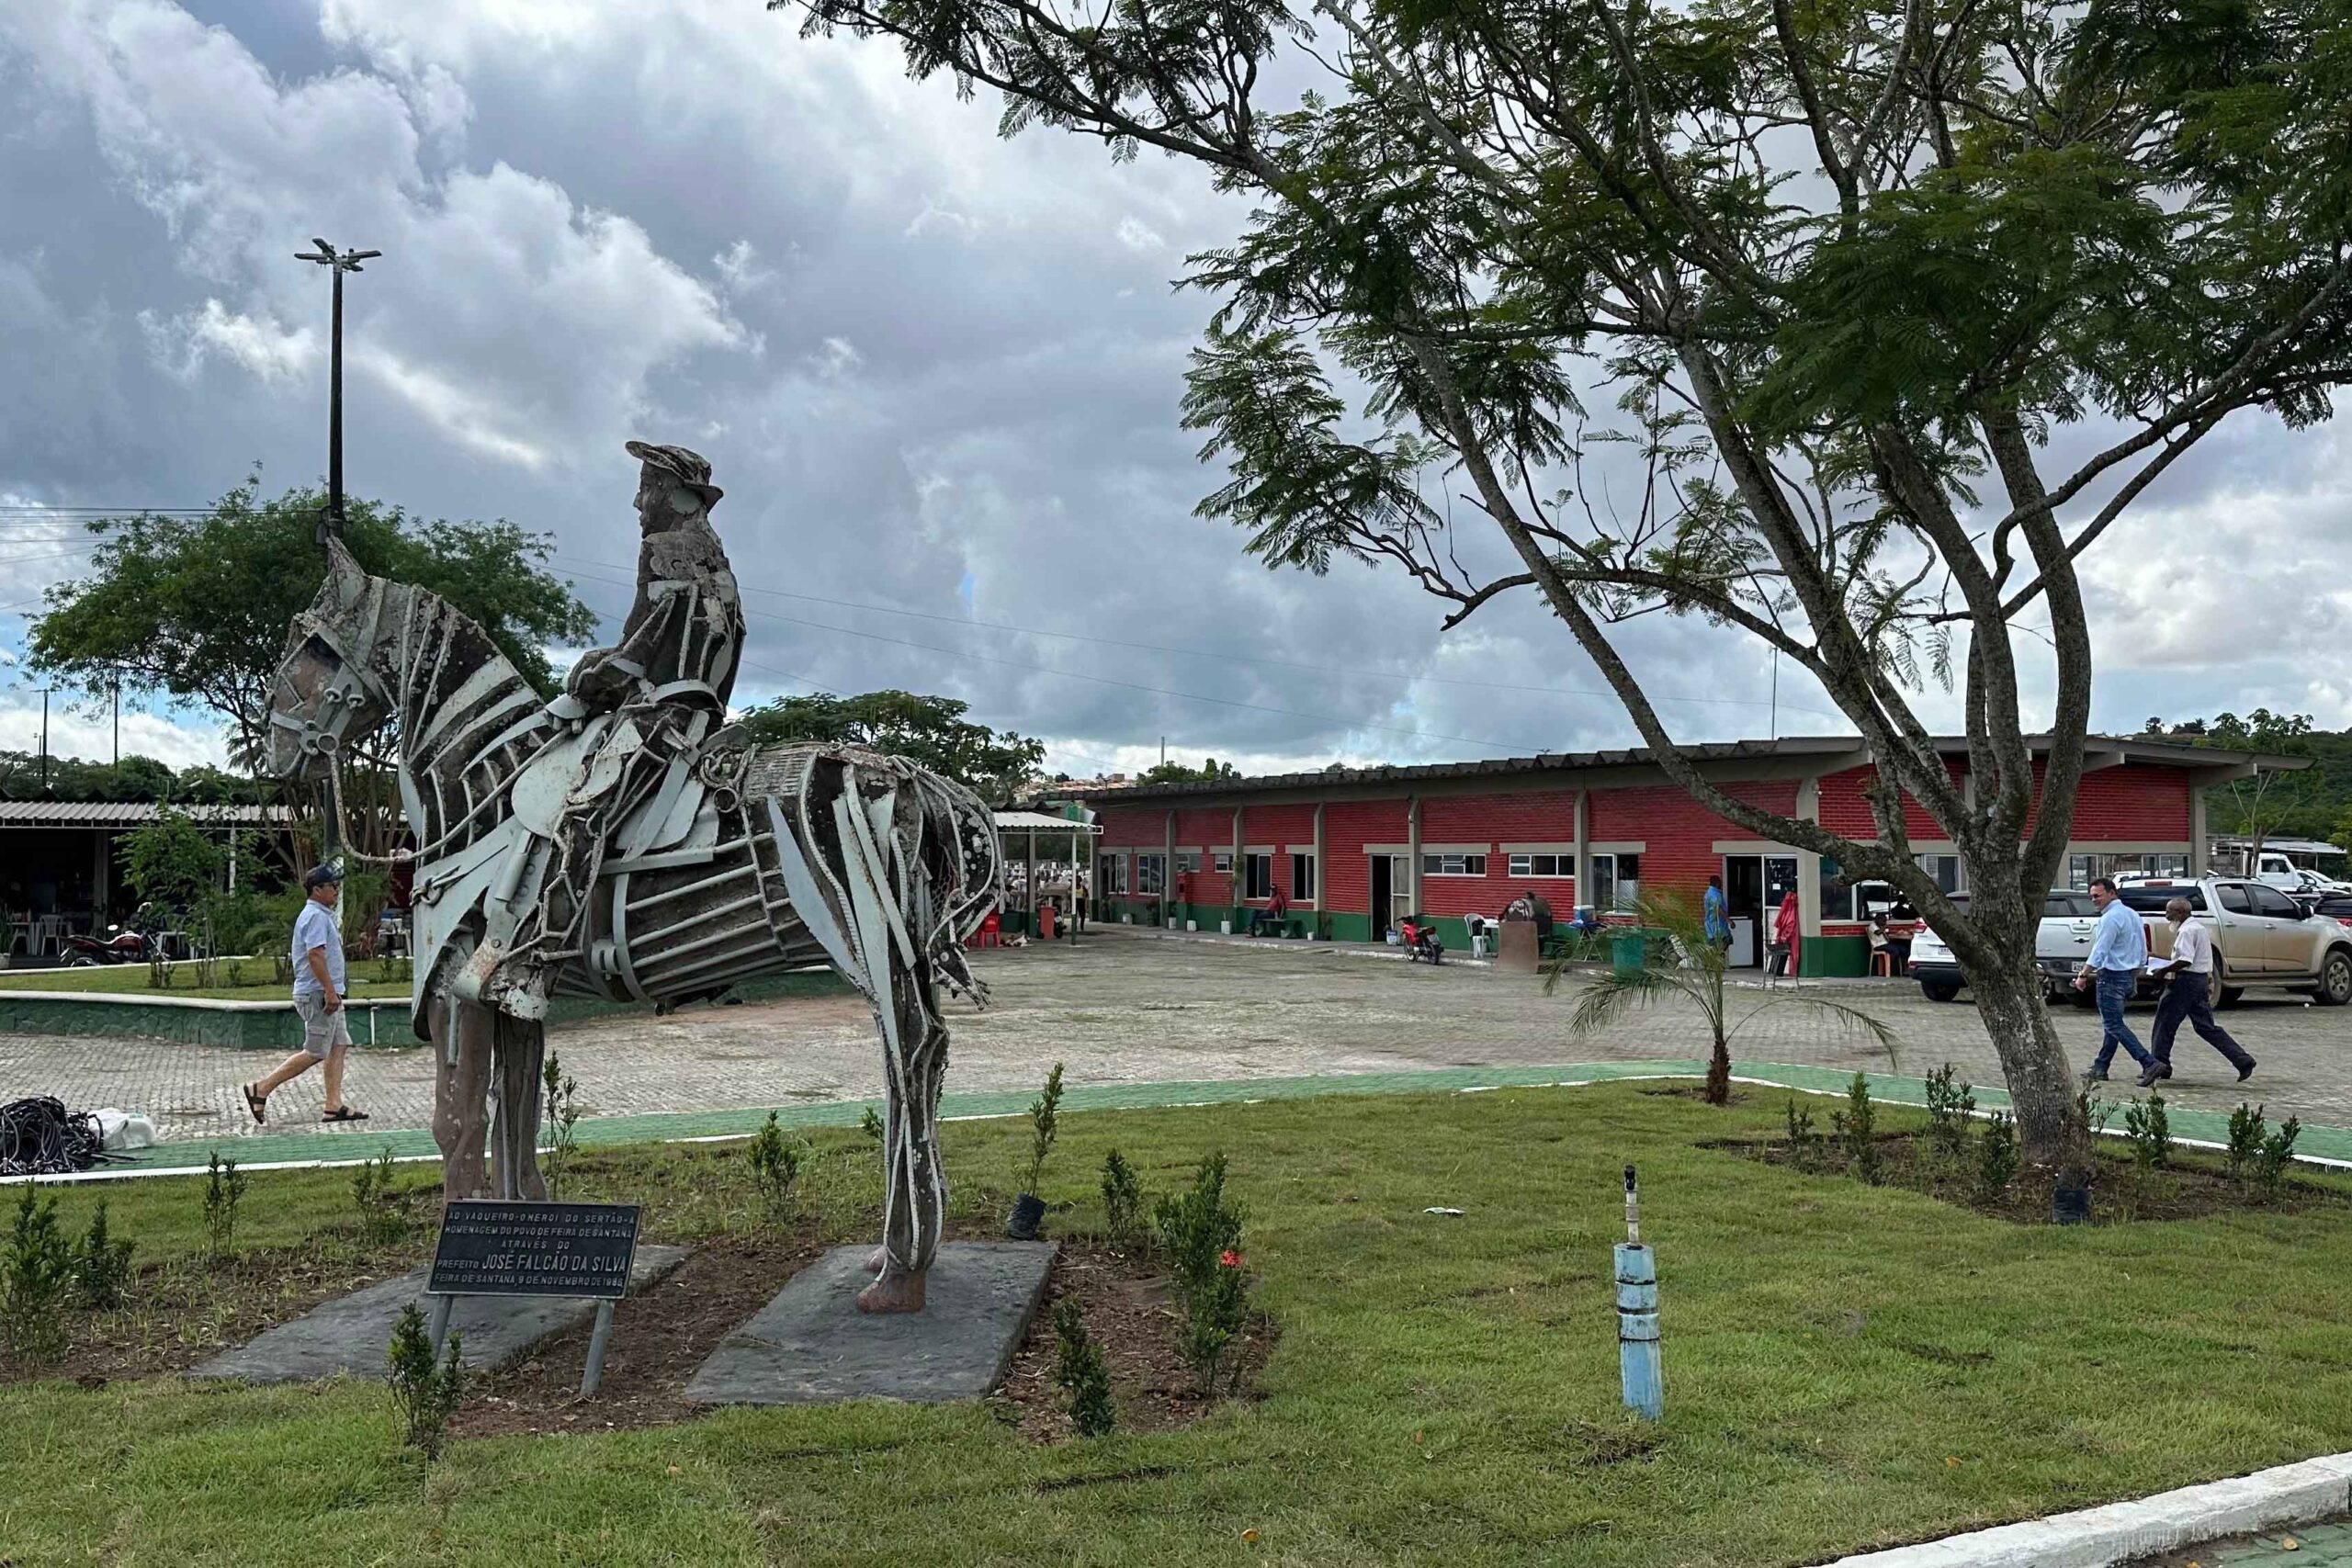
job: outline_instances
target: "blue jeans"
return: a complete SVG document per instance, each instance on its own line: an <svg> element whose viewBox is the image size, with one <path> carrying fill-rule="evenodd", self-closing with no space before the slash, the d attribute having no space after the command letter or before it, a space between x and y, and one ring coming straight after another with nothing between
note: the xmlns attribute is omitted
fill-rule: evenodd
<svg viewBox="0 0 2352 1568"><path fill-rule="evenodd" d="M2124 1007L2137 990L2138 971L2131 969L2102 969L2096 973L2097 998L2103 1026L2102 1043L2089 1068L2092 1073L2106 1076L2119 1044L2143 1069L2154 1061L2125 1021Z"/></svg>

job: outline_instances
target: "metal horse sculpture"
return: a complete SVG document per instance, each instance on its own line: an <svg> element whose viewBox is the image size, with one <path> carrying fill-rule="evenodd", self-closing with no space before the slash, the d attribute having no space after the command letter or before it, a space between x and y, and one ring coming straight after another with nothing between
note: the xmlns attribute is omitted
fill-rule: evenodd
<svg viewBox="0 0 2352 1568"><path fill-rule="evenodd" d="M830 964L870 1001L882 1036L888 1103L886 1222L876 1281L858 1299L865 1311L919 1310L946 1198L935 1114L949 1043L938 991L942 984L985 1002L961 945L996 899L1001 870L992 815L969 791L899 759L851 747L719 745L685 756L613 832L575 948L557 980L557 994L668 1005L713 997L750 976ZM438 1047L435 1128L449 1196L545 1197L536 1160L544 1030L450 993L497 904L530 895L566 788L594 735L552 713L476 623L430 592L366 574L337 542L319 596L294 622L272 694L271 765L281 777L324 780L340 815L339 752L389 721L401 746L397 780L416 848L414 1026ZM482 1149L493 1071L496 1111L487 1179Z"/></svg>

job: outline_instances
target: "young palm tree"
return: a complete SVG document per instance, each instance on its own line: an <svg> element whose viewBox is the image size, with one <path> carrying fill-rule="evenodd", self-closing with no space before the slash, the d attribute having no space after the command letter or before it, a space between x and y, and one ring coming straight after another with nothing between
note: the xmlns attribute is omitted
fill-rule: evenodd
<svg viewBox="0 0 2352 1568"><path fill-rule="evenodd" d="M1567 1023L1571 1036L1584 1036L1607 1027L1632 1007L1678 994L1697 1005L1712 1033L1712 1049L1703 1092L1708 1104L1729 1103L1730 1041L1761 1012L1790 1003L1820 1010L1871 1035L1894 1064L1896 1041L1892 1030L1871 1015L1817 993L1776 987L1758 994L1754 1005L1733 1019L1734 998L1726 993L1724 951L1708 939L1702 918L1686 898L1669 892L1645 892L1634 906L1642 927L1653 933L1643 966L1603 968L1586 980ZM1557 986L1570 961L1565 953L1547 966L1544 985L1547 995ZM1660 943L1656 932L1671 940Z"/></svg>

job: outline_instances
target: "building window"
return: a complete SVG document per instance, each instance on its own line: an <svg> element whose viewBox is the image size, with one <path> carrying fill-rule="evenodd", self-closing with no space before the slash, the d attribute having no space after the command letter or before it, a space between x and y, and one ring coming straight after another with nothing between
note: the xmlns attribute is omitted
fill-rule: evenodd
<svg viewBox="0 0 2352 1568"><path fill-rule="evenodd" d="M1482 853L1469 854L1424 854L1422 858L1422 872L1425 876L1472 876L1482 877L1486 874L1487 856Z"/></svg>
<svg viewBox="0 0 2352 1568"><path fill-rule="evenodd" d="M1197 873L1201 868L1201 855L1199 851L1185 850L1177 852L1175 861L1175 868L1181 874Z"/></svg>
<svg viewBox="0 0 2352 1568"><path fill-rule="evenodd" d="M1540 853L1513 853L1509 858L1509 874L1513 877L1573 877L1575 874L1575 858L1573 854Z"/></svg>
<svg viewBox="0 0 2352 1568"><path fill-rule="evenodd" d="M1640 857L1637 853L1611 854L1601 853L1591 856L1593 886L1588 898L1583 889L1578 890L1579 901L1598 909L1630 908L1639 896Z"/></svg>
<svg viewBox="0 0 2352 1568"><path fill-rule="evenodd" d="M1313 853L1294 853L1291 858L1291 897L1295 901L1310 902L1316 898L1317 859Z"/></svg>
<svg viewBox="0 0 2352 1568"><path fill-rule="evenodd" d="M1961 891L1964 885L1960 857L1955 854L1921 854L1915 857L1916 863L1934 880L1939 891L1948 895Z"/></svg>
<svg viewBox="0 0 2352 1568"><path fill-rule="evenodd" d="M1229 874L1232 870L1232 856L1230 851L1217 851L1213 852L1213 869L1216 874Z"/></svg>
<svg viewBox="0 0 2352 1568"><path fill-rule="evenodd" d="M1838 863L1826 858L1820 863L1820 918L1825 920L1868 920L1875 915L1890 912L1905 900L1891 885L1872 880L1847 883Z"/></svg>
<svg viewBox="0 0 2352 1568"><path fill-rule="evenodd" d="M2173 853L2154 853L2141 856L2142 870L2153 876L2163 878L2186 878L2188 874L2188 858L2186 854Z"/></svg>
<svg viewBox="0 0 2352 1568"><path fill-rule="evenodd" d="M1136 858L1136 891L1139 896L1157 897L1165 892L1165 855L1160 853L1138 853Z"/></svg>
<svg viewBox="0 0 2352 1568"><path fill-rule="evenodd" d="M1126 859L1124 854L1106 853L1098 856L1098 871L1096 893L1098 897L1123 896L1127 892Z"/></svg>
<svg viewBox="0 0 2352 1568"><path fill-rule="evenodd" d="M1245 886L1244 898L1249 899L1261 899L1272 897L1272 855L1253 853L1245 856Z"/></svg>

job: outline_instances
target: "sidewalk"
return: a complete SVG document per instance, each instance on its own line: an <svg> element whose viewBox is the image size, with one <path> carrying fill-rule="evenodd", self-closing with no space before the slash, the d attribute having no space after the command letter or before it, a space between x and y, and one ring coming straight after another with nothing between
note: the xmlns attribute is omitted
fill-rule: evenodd
<svg viewBox="0 0 2352 1568"><path fill-rule="evenodd" d="M1704 1063L1696 1059L1656 1059L1538 1066L1488 1067L1070 1087L1062 1104L1069 1111L1208 1106L1346 1094L1472 1093L1515 1088L1570 1087L1647 1078L1703 1077ZM320 1130L314 1132L185 1141L161 1145L85 1176L43 1180L76 1180L200 1172L214 1151L248 1169L360 1163L390 1147L397 1160L438 1158L429 1133ZM716 1140L748 1136L766 1121L766 1109L621 1116L582 1120L575 1131L581 1145ZM1842 1097L1852 1075L1835 1069L1772 1063L1734 1062L1736 1082ZM945 1095L941 1115L951 1122L1023 1114L1034 1094L1025 1090ZM780 1123L788 1127L855 1126L872 1100L855 1100L775 1106ZM2316 1163L2352 1166L2352 1130L2306 1125L2298 1145L2298 1156ZM2226 1117L2177 1108L2171 1115L2174 1137L2182 1142L2220 1145L2226 1139ZM1925 1080L1905 1075L1864 1074L1880 1101L1914 1107L1925 1105ZM1982 1112L2008 1109L2007 1093L1988 1087L1975 1090Z"/></svg>

